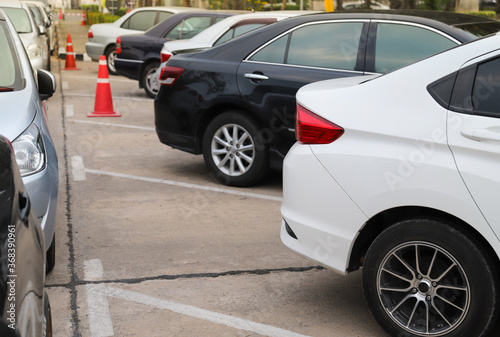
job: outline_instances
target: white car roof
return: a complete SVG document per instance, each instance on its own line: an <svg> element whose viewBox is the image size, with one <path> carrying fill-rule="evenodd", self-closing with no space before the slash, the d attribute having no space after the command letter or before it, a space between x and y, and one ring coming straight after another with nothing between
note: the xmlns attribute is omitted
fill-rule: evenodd
<svg viewBox="0 0 500 337"><path fill-rule="evenodd" d="M306 14L317 13L314 11L280 11L258 12L231 16L211 26L192 38L187 40L179 40L166 42L161 52L171 52L176 50L197 48L210 47L233 25L241 21L254 18L276 18L278 21L287 18Z"/></svg>

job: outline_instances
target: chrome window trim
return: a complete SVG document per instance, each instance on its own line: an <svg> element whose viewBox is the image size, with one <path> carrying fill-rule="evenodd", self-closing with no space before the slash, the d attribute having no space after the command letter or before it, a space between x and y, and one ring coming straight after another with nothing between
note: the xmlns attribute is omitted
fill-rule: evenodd
<svg viewBox="0 0 500 337"><path fill-rule="evenodd" d="M290 67L308 69L320 70L336 72L341 72L364 75L366 73L362 71L350 70L341 69L329 68L328 68L309 66L290 64L277 63L267 62L257 61L243 60L242 63L250 63L257 64L270 65L277 66Z"/></svg>

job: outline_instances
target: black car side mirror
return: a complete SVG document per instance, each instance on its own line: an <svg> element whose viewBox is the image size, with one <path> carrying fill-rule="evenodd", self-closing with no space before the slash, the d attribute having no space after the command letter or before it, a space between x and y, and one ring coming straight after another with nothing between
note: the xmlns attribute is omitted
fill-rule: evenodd
<svg viewBox="0 0 500 337"><path fill-rule="evenodd" d="M37 72L38 86L38 90L40 97L42 101L52 97L52 96L56 90L56 80L54 76L54 75L47 71L42 69L38 69Z"/></svg>

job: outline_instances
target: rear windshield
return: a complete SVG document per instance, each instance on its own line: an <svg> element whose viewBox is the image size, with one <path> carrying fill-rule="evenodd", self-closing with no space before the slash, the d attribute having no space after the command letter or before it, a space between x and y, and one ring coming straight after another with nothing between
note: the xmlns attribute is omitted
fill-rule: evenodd
<svg viewBox="0 0 500 337"><path fill-rule="evenodd" d="M32 28L28 13L26 10L19 8L13 8L3 7L2 9L4 10L12 22L15 28L18 33L32 33Z"/></svg>
<svg viewBox="0 0 500 337"><path fill-rule="evenodd" d="M455 25L455 27L463 30L477 37L481 37L496 33L500 31L500 22L493 21L491 22L471 23L461 24Z"/></svg>
<svg viewBox="0 0 500 337"><path fill-rule="evenodd" d="M0 92L0 97L5 92L7 92L21 89L21 78L19 70L19 65L16 53L7 27L5 21L0 21Z"/></svg>

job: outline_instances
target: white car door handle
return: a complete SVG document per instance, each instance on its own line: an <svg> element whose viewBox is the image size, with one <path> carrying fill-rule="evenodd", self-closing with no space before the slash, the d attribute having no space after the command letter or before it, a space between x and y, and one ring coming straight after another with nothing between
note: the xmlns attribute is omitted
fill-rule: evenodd
<svg viewBox="0 0 500 337"><path fill-rule="evenodd" d="M461 131L462 136L469 139L477 141L485 141L489 140L498 141L500 142L500 130L496 131L497 130L481 129L465 129Z"/></svg>
<svg viewBox="0 0 500 337"><path fill-rule="evenodd" d="M266 76L261 74L250 73L246 73L245 75L244 73L244 77L249 79L256 80L266 80L270 78Z"/></svg>

